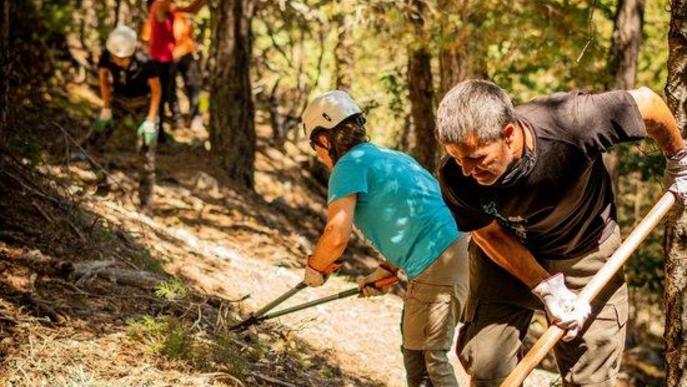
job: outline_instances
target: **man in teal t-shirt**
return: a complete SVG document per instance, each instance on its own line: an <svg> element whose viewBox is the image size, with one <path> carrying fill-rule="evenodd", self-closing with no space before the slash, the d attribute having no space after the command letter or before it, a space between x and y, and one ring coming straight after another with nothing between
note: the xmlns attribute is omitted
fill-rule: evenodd
<svg viewBox="0 0 687 387"><path fill-rule="evenodd" d="M328 203L352 194L358 194L353 223L360 229L367 239L391 264L404 270L409 279L415 278L427 269L447 247L456 240L459 234L454 220L449 210L443 202L437 181L411 157L403 153L383 148L370 143L361 143L352 148L338 160L333 169L329 180Z"/></svg>
<svg viewBox="0 0 687 387"><path fill-rule="evenodd" d="M408 386L457 386L455 375L446 355L451 346L456 325L460 317L467 293L467 238L457 228L451 212L443 202L438 182L412 158L400 152L387 149L368 142L362 112L349 95L341 91L333 91L322 95L310 103L303 115L305 130L318 157L331 171L328 194L328 220L325 229L308 261L304 281L311 286L320 286L326 279L326 271L342 254L349 240L353 224L360 229L370 243L385 257L389 264L383 263L371 274L358 281L365 296L377 294L375 289L364 285L396 274L397 270L402 269L410 280L406 294L401 328L403 339L403 354Z"/></svg>

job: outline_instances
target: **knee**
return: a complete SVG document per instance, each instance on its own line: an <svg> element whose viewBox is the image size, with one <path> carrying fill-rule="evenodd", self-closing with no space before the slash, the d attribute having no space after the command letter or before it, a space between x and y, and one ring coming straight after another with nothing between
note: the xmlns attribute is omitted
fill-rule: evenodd
<svg viewBox="0 0 687 387"><path fill-rule="evenodd" d="M458 358L462 366L471 377L472 385L479 386L498 386L516 366L518 361L519 341L513 340L495 340L491 343L487 345L478 343L480 337L474 337L466 343L459 343L456 349Z"/></svg>

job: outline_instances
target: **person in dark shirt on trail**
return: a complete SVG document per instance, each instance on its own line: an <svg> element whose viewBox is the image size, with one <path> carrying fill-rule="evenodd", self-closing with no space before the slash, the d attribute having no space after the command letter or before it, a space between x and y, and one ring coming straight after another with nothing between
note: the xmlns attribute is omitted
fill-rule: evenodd
<svg viewBox="0 0 687 387"><path fill-rule="evenodd" d="M137 33L127 26L119 26L109 36L98 64L100 89L103 107L95 123L95 132L89 140L90 145L101 151L114 130L113 109L118 119L128 115L140 123L137 130L137 147L144 157L140 172L139 196L141 207L145 210L149 210L153 199L153 189L155 182L155 155L158 132L158 111L161 98L161 86L156 66L149 57L137 50Z"/></svg>
<svg viewBox="0 0 687 387"><path fill-rule="evenodd" d="M576 295L605 263L621 243L610 176L602 161L602 154L615 144L652 137L666 154L670 189L682 202L687 196L687 152L675 120L662 98L648 88L592 94L579 92L557 93L514 108L506 92L489 81L467 80L457 85L441 100L437 115L437 137L448 153L438 170L444 198L462 231L472 231L470 254L470 286L464 324L459 334L457 350L460 361L470 375L472 386L498 386L514 368L522 354L522 344L535 309L545 309L550 322L567 330L562 342L555 346L555 355L564 386L613 386L618 371L624 346L628 307L627 288L622 270L618 272L591 305L578 301Z"/></svg>

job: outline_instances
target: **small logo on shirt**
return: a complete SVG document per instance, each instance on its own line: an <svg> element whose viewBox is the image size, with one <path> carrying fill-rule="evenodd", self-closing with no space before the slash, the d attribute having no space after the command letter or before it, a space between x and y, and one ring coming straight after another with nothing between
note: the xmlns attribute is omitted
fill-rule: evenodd
<svg viewBox="0 0 687 387"><path fill-rule="evenodd" d="M527 238L526 221L527 220L519 216L516 216L507 218L498 212L496 202L492 201L482 205L482 210L486 213L495 217L500 224L509 229L513 231L523 243Z"/></svg>

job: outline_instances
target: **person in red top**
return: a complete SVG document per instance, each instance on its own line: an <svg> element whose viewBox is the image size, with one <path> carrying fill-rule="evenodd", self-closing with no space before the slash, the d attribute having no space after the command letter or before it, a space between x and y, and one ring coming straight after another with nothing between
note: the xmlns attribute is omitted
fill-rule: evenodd
<svg viewBox="0 0 687 387"><path fill-rule="evenodd" d="M180 118L175 96L174 94L176 90L174 79L175 70L174 53L176 42L174 34L174 12L183 12L195 14L204 6L207 0L194 0L190 5L183 7L176 6L173 0L154 0L149 8L149 17L150 33L149 52L150 56L157 65L163 92L163 102L168 104L176 121ZM163 129L164 117L164 103L161 103L159 111L160 127L160 142L163 143L166 139Z"/></svg>

